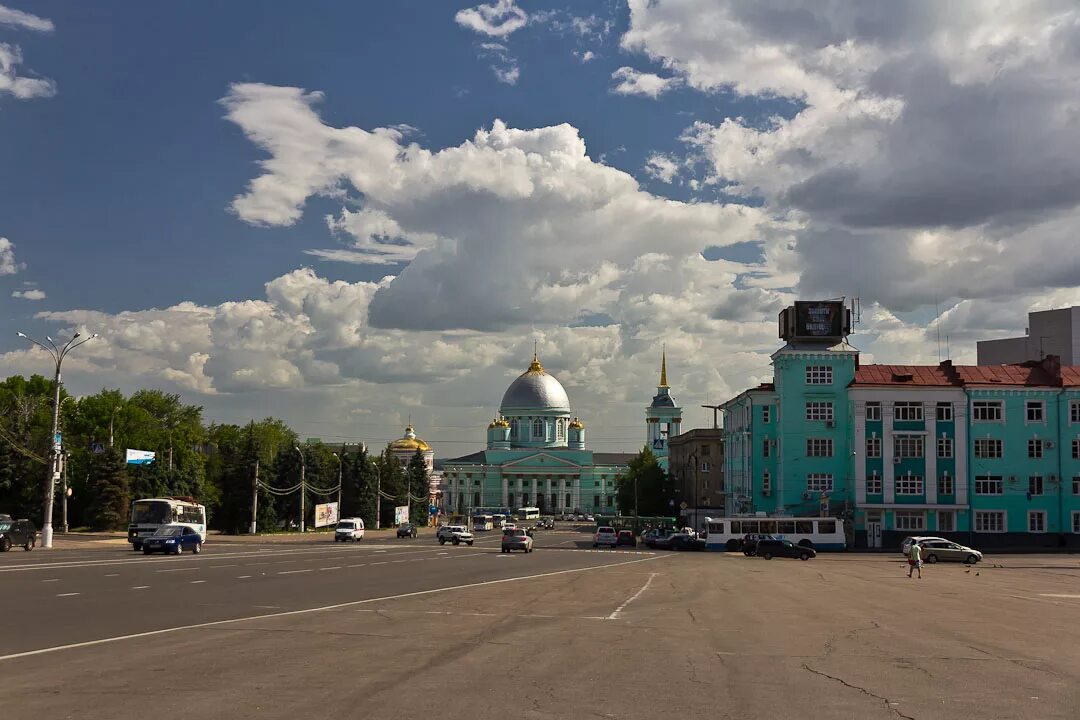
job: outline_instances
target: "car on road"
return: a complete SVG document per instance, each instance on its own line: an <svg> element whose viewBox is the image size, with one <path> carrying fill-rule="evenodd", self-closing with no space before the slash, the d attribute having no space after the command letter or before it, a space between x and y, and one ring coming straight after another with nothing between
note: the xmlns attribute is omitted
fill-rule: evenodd
<svg viewBox="0 0 1080 720"><path fill-rule="evenodd" d="M659 548L666 548L670 537L672 533L668 528L651 528L642 533L642 540L646 547L654 549Z"/></svg>
<svg viewBox="0 0 1080 720"><path fill-rule="evenodd" d="M935 540L925 539L919 543L921 550L920 554L924 562L932 564L941 561L950 561L963 562L969 564L975 564L981 561L983 557L981 552L948 540Z"/></svg>
<svg viewBox="0 0 1080 720"><path fill-rule="evenodd" d="M512 530L517 528L517 524L513 522L506 522L503 526L502 530Z"/></svg>
<svg viewBox="0 0 1080 720"><path fill-rule="evenodd" d="M760 533L748 533L743 538L741 544L744 555L748 556L752 556L755 554L757 543L761 540L770 539L775 539L772 535Z"/></svg>
<svg viewBox="0 0 1080 720"><path fill-rule="evenodd" d="M924 542L946 542L948 541L944 538L933 536L907 536L902 542L900 548L900 553L905 556L909 555L910 547L912 543L917 541L919 545L923 545Z"/></svg>
<svg viewBox="0 0 1080 720"><path fill-rule="evenodd" d="M36 545L37 531L33 523L27 519L14 520L8 515L0 517L0 552L5 552L16 546L20 546L26 551L32 551Z"/></svg>
<svg viewBox="0 0 1080 720"><path fill-rule="evenodd" d="M440 544L443 545L450 541L454 545L458 545L463 542L471 547L474 543L474 538L471 532L463 525L443 525L437 531L436 536Z"/></svg>
<svg viewBox="0 0 1080 720"><path fill-rule="evenodd" d="M775 557L797 558L805 561L817 556L816 550L806 547L796 545L789 540L769 539L762 539L757 542L756 556L769 560Z"/></svg>
<svg viewBox="0 0 1080 720"><path fill-rule="evenodd" d="M361 518L344 518L337 523L335 530L334 542L358 542L363 540L365 531L364 522Z"/></svg>
<svg viewBox="0 0 1080 720"><path fill-rule="evenodd" d="M555 521L554 518L549 517L545 517L540 519L536 526L539 529L554 529L555 525Z"/></svg>
<svg viewBox="0 0 1080 720"><path fill-rule="evenodd" d="M636 548L637 544L637 540L632 530L623 529L618 531L616 541L616 546L627 546Z"/></svg>
<svg viewBox="0 0 1080 720"><path fill-rule="evenodd" d="M416 538L418 534L417 526L413 523L404 523L398 526L396 533L396 538Z"/></svg>
<svg viewBox="0 0 1080 720"><path fill-rule="evenodd" d="M670 535L666 538L666 543L664 547L671 550L680 551L702 551L706 549L706 541L702 538L698 538L696 533L688 532L678 532Z"/></svg>
<svg viewBox="0 0 1080 720"><path fill-rule="evenodd" d="M615 529L609 526L598 527L594 537L593 547L608 546L613 548L617 547L617 535Z"/></svg>
<svg viewBox="0 0 1080 720"><path fill-rule="evenodd" d="M146 556L155 552L169 553L179 555L189 550L194 554L202 553L202 537L197 529L189 525L177 523L171 523L162 526L152 535L144 539L142 543L142 551Z"/></svg>
<svg viewBox="0 0 1080 720"><path fill-rule="evenodd" d="M527 553L533 552L533 539L526 530L519 528L504 531L501 541L501 552L508 553L514 550L522 550Z"/></svg>

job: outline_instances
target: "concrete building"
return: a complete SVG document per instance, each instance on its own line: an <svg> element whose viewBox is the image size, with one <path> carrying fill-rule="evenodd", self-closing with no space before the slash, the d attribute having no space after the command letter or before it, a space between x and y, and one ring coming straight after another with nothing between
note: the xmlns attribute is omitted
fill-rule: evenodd
<svg viewBox="0 0 1080 720"><path fill-rule="evenodd" d="M723 429L718 428L695 428L669 439L669 473L675 484L676 497L681 498L679 504L685 502L688 508L709 510L716 514L722 513L725 506L724 453Z"/></svg>
<svg viewBox="0 0 1080 720"><path fill-rule="evenodd" d="M1029 313L1026 334L1021 337L982 341L977 342L977 363L981 366L1022 363L1028 361L1038 361L1049 355L1056 355L1064 366L1080 365L1080 305L1068 308Z"/></svg>

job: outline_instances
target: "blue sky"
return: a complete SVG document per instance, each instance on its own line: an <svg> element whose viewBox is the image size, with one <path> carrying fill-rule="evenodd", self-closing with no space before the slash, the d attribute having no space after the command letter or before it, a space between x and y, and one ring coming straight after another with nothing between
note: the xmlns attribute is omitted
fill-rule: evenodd
<svg viewBox="0 0 1080 720"><path fill-rule="evenodd" d="M381 441L410 415L449 447L467 450L537 340L581 413L606 430L592 434L601 449L634 449L644 435L635 419L653 391L657 345L667 342L685 406L725 397L769 376L776 310L798 296L861 295L866 313L856 342L872 360L936 362L938 332L949 334L959 359L973 355L974 339L1020 332L1028 309L1080 303L1074 251L1080 165L1067 119L1077 80L1075 11L1040 1L1010 13L992 13L976 2L938 8L904 1L877 8L824 8L812 3L645 0L344 3L48 3L0 0L0 182L0 362L10 373L44 369L13 334L98 331L104 338L68 375L74 391L150 385L182 392L218 420L277 413L307 434ZM941 38L964 38L962 53Z"/></svg>

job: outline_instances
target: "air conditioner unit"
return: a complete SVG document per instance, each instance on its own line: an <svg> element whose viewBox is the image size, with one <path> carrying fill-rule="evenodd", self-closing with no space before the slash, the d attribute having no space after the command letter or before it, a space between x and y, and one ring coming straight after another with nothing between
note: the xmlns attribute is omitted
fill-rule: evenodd
<svg viewBox="0 0 1080 720"><path fill-rule="evenodd" d="M813 499L813 494L811 491L807 491L803 493L803 500L807 500L808 501Z"/></svg>
<svg viewBox="0 0 1080 720"><path fill-rule="evenodd" d="M1054 447L1054 442L1052 441L1047 441L1044 446L1048 449L1053 449Z"/></svg>
<svg viewBox="0 0 1080 720"><path fill-rule="evenodd" d="M766 497L770 497L771 495L771 489L765 489L762 491L762 495Z"/></svg>
<svg viewBox="0 0 1080 720"><path fill-rule="evenodd" d="M901 460L902 459L898 456L894 456L892 460L894 465L895 464L900 464Z"/></svg>
<svg viewBox="0 0 1080 720"><path fill-rule="evenodd" d="M828 420L826 421L825 422L825 427L828 428L834 428L836 423L832 420Z"/></svg>

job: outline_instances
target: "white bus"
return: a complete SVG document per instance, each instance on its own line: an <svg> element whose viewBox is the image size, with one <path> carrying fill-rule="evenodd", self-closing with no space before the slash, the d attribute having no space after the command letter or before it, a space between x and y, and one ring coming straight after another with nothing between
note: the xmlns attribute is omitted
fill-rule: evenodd
<svg viewBox="0 0 1080 720"><path fill-rule="evenodd" d="M707 550L732 551L741 549L741 540L748 533L768 534L780 539L788 540L797 545L820 550L846 550L847 544L843 521L833 518L811 517L753 517L713 518L706 518L707 528L706 546Z"/></svg>
<svg viewBox="0 0 1080 720"><path fill-rule="evenodd" d="M128 531L128 541L136 552L142 550L142 539L155 533L160 526L172 523L185 523L195 528L205 543L207 532L205 507L188 497L171 497L169 498L153 498L136 500L132 503L130 521Z"/></svg>
<svg viewBox="0 0 1080 720"><path fill-rule="evenodd" d="M476 531L490 531L494 529L494 520L492 515L481 514L472 516L473 530Z"/></svg>
<svg viewBox="0 0 1080 720"><path fill-rule="evenodd" d="M502 530L507 520L507 516L501 513L497 513L492 515L493 525L493 529Z"/></svg>
<svg viewBox="0 0 1080 720"><path fill-rule="evenodd" d="M518 508L515 514L519 520L524 521L538 520L540 517L540 510L536 507L521 507L523 508Z"/></svg>

